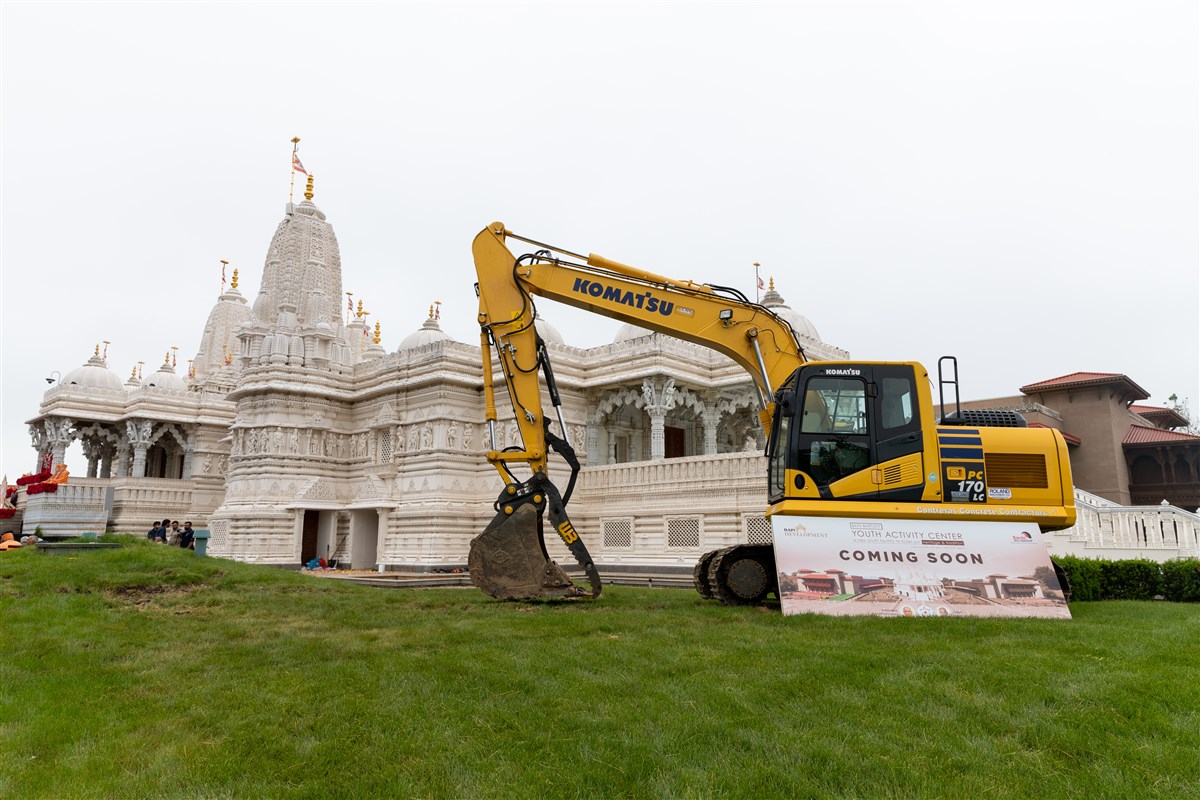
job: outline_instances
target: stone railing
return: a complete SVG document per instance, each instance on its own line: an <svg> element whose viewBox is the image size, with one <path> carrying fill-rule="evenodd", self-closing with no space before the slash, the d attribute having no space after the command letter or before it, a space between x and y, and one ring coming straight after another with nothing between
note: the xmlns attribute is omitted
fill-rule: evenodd
<svg viewBox="0 0 1200 800"><path fill-rule="evenodd" d="M186 520L193 501L192 482L170 479L125 477L112 480L113 498L111 521L114 528L121 532L144 533L150 526L152 521L167 518Z"/></svg>
<svg viewBox="0 0 1200 800"><path fill-rule="evenodd" d="M588 489L589 493L593 491L603 492L615 490L671 485L695 488L695 484L709 484L716 490L732 481L740 484L760 482L765 496L767 461L759 451L634 462L583 468L580 477L580 484Z"/></svg>
<svg viewBox="0 0 1200 800"><path fill-rule="evenodd" d="M1046 534L1045 539L1052 554L1115 559L1144 558L1161 561L1177 558L1200 557L1200 516L1172 506L1122 506L1111 503L1081 490L1075 490L1077 522L1072 528Z"/></svg>
<svg viewBox="0 0 1200 800"><path fill-rule="evenodd" d="M187 508L191 505L193 492L191 482L173 479L149 478L118 478L111 481L114 492L114 508L125 505L134 505L146 507L158 507L167 510L177 508Z"/></svg>
<svg viewBox="0 0 1200 800"><path fill-rule="evenodd" d="M29 534L40 528L41 535L47 537L78 536L84 532L101 533L106 529L109 512L107 500L108 481L97 479L72 479L68 483L59 485L55 492L24 495L21 500L23 508L22 533Z"/></svg>

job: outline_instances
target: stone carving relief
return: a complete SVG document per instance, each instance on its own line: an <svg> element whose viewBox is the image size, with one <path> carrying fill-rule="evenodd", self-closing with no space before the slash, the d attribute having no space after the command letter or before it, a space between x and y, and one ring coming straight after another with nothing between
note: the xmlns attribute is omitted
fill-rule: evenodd
<svg viewBox="0 0 1200 800"><path fill-rule="evenodd" d="M302 499L336 502L336 495L331 485L324 480L318 479L302 494Z"/></svg>

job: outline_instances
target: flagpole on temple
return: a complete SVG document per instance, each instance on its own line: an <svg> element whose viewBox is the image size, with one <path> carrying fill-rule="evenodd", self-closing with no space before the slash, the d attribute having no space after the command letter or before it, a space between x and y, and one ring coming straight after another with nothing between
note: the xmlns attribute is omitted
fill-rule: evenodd
<svg viewBox="0 0 1200 800"><path fill-rule="evenodd" d="M224 294L225 292L226 280L226 267L229 263L229 261L224 259L220 259L220 263L222 264L221 279L221 293Z"/></svg>
<svg viewBox="0 0 1200 800"><path fill-rule="evenodd" d="M756 303L760 302L760 297L759 293L763 285L759 273L760 262L753 262L753 266L755 267L756 299Z"/></svg>
<svg viewBox="0 0 1200 800"><path fill-rule="evenodd" d="M298 149L299 137L293 137L291 140L293 144L293 152L291 162L289 166L290 179L289 194L289 204L293 203L294 195L294 183L295 167L298 157Z"/></svg>

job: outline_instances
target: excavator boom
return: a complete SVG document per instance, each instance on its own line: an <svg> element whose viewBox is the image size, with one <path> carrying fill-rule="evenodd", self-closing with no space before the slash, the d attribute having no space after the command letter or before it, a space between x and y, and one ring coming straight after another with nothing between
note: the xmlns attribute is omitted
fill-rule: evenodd
<svg viewBox="0 0 1200 800"><path fill-rule="evenodd" d="M555 530L589 577L592 597L600 594L599 575L564 510L580 465L566 437L552 434L552 421L565 430L557 389L547 353L536 332L533 296L542 296L700 344L724 353L751 373L757 387L762 425L769 431L774 391L805 359L791 326L765 307L750 302L738 292L691 281L677 281L593 254L586 256L515 235L497 221L476 235L472 249L477 272L486 419L490 441L487 457L507 484L496 503L496 516L471 546L469 566L473 582L492 596L513 599L583 594L546 553L542 531L544 514L548 513ZM522 444L501 450L497 448L494 358L520 429ZM561 497L547 476L550 448L561 454L572 468L571 482ZM558 419L546 418L541 391L543 378ZM511 238L537 249L517 258L507 244ZM516 476L511 465L525 463L531 474L527 479Z"/></svg>

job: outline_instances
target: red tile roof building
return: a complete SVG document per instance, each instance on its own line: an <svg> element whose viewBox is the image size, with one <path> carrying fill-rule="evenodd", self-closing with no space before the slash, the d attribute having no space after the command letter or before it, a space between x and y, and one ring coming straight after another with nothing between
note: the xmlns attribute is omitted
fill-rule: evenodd
<svg viewBox="0 0 1200 800"><path fill-rule="evenodd" d="M1022 386L1020 396L962 403L964 408L1008 408L1023 413L1030 425L1059 429L1069 445L1075 486L1122 505L1157 505L1163 501L1191 511L1200 507L1200 436L1174 430L1189 425L1188 420L1173 409L1137 403L1150 395L1126 375L1116 373L1076 372Z"/></svg>

